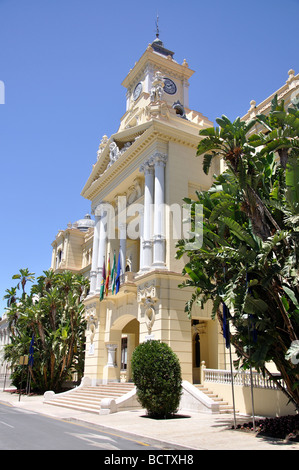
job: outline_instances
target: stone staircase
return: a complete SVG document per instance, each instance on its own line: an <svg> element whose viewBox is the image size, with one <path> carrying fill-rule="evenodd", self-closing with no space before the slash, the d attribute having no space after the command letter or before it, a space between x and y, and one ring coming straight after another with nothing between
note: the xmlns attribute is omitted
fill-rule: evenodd
<svg viewBox="0 0 299 470"><path fill-rule="evenodd" d="M123 397L134 389L135 385L132 383L120 383L115 382L102 385L94 386L84 385L64 393L54 394L54 392L49 392L53 395L47 395L44 399L44 404L69 408L88 413L103 414L104 415L107 401L116 400ZM210 399L219 404L219 413L233 413L233 406L201 384L193 384L196 388L208 396Z"/></svg>
<svg viewBox="0 0 299 470"><path fill-rule="evenodd" d="M194 384L195 387L199 390L204 393L209 397L215 402L219 403L219 411L221 414L228 413L233 413L233 405L231 405L226 401L225 401L220 397L218 395L211 391L203 385L199 384Z"/></svg>
<svg viewBox="0 0 299 470"><path fill-rule="evenodd" d="M63 393L55 395L51 398L46 398L43 403L47 404L64 407L86 412L99 414L101 410L101 402L105 399L116 399L124 395L133 390L135 384L131 383L109 383L105 385L79 387L76 389Z"/></svg>

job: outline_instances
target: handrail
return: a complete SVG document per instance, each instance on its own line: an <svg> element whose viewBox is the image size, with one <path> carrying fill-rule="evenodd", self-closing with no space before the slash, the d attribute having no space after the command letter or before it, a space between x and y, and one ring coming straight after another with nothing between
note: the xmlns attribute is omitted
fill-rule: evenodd
<svg viewBox="0 0 299 470"><path fill-rule="evenodd" d="M252 385L256 388L275 389L279 388L276 381L279 381L281 386L285 387L284 381L281 378L280 374L272 374L272 377L267 376L253 370L252 375L253 381ZM203 367L203 380L206 382L211 382L225 384L231 384L231 370L209 369ZM251 387L251 379L249 371L233 371L233 377L234 385L238 386ZM276 380L272 378L276 376Z"/></svg>

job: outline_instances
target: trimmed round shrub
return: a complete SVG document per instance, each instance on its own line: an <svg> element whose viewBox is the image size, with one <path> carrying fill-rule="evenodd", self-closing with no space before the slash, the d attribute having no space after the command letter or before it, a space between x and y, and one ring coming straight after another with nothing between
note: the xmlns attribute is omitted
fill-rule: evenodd
<svg viewBox="0 0 299 470"><path fill-rule="evenodd" d="M140 344L133 352L131 365L132 367L132 377L137 389L137 397L142 407L146 409L149 416L156 419L170 417L178 411L182 390L182 383L180 363L177 357L170 347L165 343L155 340L151 340Z"/></svg>

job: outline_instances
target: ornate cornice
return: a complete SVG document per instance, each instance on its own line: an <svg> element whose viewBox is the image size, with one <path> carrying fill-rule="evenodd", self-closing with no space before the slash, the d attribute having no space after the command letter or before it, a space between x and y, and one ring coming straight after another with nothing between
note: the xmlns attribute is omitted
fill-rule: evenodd
<svg viewBox="0 0 299 470"><path fill-rule="evenodd" d="M122 84L126 89L133 85L131 84L136 82L137 78L141 76L149 65L157 67L161 72L171 72L173 76L175 75L179 78L183 78L188 80L195 72L189 68L185 61L182 65L177 63L175 60L160 55L154 52L152 48L148 47L147 49L141 57L136 63L134 67L129 72L127 76L123 81Z"/></svg>
<svg viewBox="0 0 299 470"><path fill-rule="evenodd" d="M163 154L159 152L155 152L152 156L143 163L139 168L140 172L144 173L147 171L149 171L154 168L155 165L160 165L165 166L168 158L168 154Z"/></svg>
<svg viewBox="0 0 299 470"><path fill-rule="evenodd" d="M142 160L142 153L155 141L160 139L167 142L171 141L192 148L196 151L199 141L198 131L199 126L184 120L180 129L176 127L158 120L152 119L146 126L140 125L144 131L140 136L114 164L109 167L104 173L100 174L100 160L98 161L82 191L81 195L87 199L92 200L112 182L117 176L122 174L135 159L137 170L143 164ZM114 139L117 140L118 134L114 134ZM110 161L108 157L107 162Z"/></svg>

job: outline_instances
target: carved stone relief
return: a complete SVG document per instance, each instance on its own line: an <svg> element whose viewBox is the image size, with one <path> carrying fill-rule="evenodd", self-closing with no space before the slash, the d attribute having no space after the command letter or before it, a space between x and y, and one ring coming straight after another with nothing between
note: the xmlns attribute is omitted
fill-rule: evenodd
<svg viewBox="0 0 299 470"><path fill-rule="evenodd" d="M156 281L152 281L150 284L146 283L141 286L138 287L137 294L137 301L140 303L144 303L146 299L151 298L151 299L156 301L158 298L158 289L159 289L156 285Z"/></svg>
<svg viewBox="0 0 299 470"><path fill-rule="evenodd" d="M154 77L154 78L150 92L150 98L151 102L161 101L164 92L163 87L164 89L164 82L163 77L161 72L157 71Z"/></svg>
<svg viewBox="0 0 299 470"><path fill-rule="evenodd" d="M139 199L142 194L142 187L141 178L135 178L132 185L128 188L128 192L127 203L128 205L133 203L138 199Z"/></svg>
<svg viewBox="0 0 299 470"><path fill-rule="evenodd" d="M155 318L155 313L154 302L151 298L147 298L144 303L145 307L146 320L146 324L148 331L148 335L151 335L153 324L154 326Z"/></svg>
<svg viewBox="0 0 299 470"><path fill-rule="evenodd" d="M110 153L109 154L109 159L110 159L108 164L107 169L114 163L117 161L120 155L120 151L116 143L115 142L111 142L109 146Z"/></svg>
<svg viewBox="0 0 299 470"><path fill-rule="evenodd" d="M95 333L99 323L97 318L96 309L96 304L94 303L92 304L86 305L85 310L85 318L87 322L87 333L89 333L90 346L89 347L89 353L90 355L94 354L94 341Z"/></svg>
<svg viewBox="0 0 299 470"><path fill-rule="evenodd" d="M145 322L147 327L149 338L151 335L152 330L156 317L155 304L158 298L158 288L154 280L151 284L146 283L143 285L138 287L137 294L137 301L142 305L145 316Z"/></svg>

